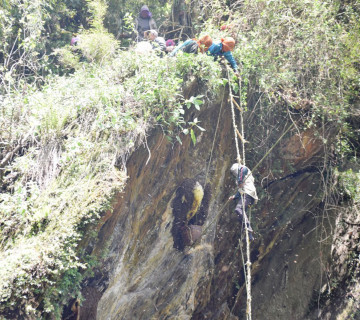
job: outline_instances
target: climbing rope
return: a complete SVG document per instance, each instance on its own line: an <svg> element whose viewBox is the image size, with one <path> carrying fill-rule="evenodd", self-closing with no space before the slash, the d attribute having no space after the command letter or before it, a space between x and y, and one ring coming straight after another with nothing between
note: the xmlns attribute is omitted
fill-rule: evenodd
<svg viewBox="0 0 360 320"><path fill-rule="evenodd" d="M231 88L230 76L229 72L229 68L226 64L228 80L229 88L230 100L231 106L231 110L233 126L235 138L235 142L237 154L237 160L239 164L241 163L241 159L240 155L238 142L237 137L237 128L235 120L234 104L233 101L234 100Z"/></svg>
<svg viewBox="0 0 360 320"><path fill-rule="evenodd" d="M241 134L243 139L241 139L242 143L243 159L243 164L246 165L245 160L245 138L244 131L243 114L243 109L241 106L241 93L242 89L241 82L241 77L239 74L239 98L240 116Z"/></svg>
<svg viewBox="0 0 360 320"><path fill-rule="evenodd" d="M218 117L216 128L213 141L211 150L210 157L206 172L205 179L205 187L207 183L207 178L210 167L211 166L212 156L215 144L218 128L219 126L220 118L223 106L224 99L225 95L224 94L222 101L221 100L221 105Z"/></svg>
<svg viewBox="0 0 360 320"><path fill-rule="evenodd" d="M245 226L245 230L247 254L247 259L246 264L244 258L241 245L241 250L245 280L245 285L247 293L247 307L246 316L247 320L251 320L251 272L250 249L250 243L249 234L247 226L249 224L247 218L245 211L245 199L243 194L241 197L244 210L243 217L243 222ZM227 72L229 87L229 91L231 108L232 120L234 131L235 141L237 156L237 160L240 165L242 160L245 166L245 149L244 126L243 124L242 109L240 105L241 127L241 136L238 130L236 124L234 106L234 97L232 92L231 87L230 75L228 65L227 68ZM223 101L222 101L212 146L209 163L206 172L205 181L205 185L207 182L207 178L210 166L218 128L220 116L222 111ZM206 232L225 208L228 204L230 200L228 199L224 205L219 211L209 224L202 230L202 234L205 234ZM238 134L242 143L242 148L243 158L241 159L238 141ZM192 247L196 245L197 241L192 244ZM233 307L234 308L237 301L237 298Z"/></svg>
<svg viewBox="0 0 360 320"><path fill-rule="evenodd" d="M237 246L235 250L234 257L235 259L235 255L238 249L240 248L242 263L244 267L245 264L245 262L243 250L242 246L243 248L242 240L243 242L242 236L239 240L238 246ZM237 304L238 300L240 296L239 294L240 290L239 291L236 297L235 301L231 310L231 312L232 314ZM248 284L246 280L247 278L247 272L246 268L243 267L243 270L245 282L245 287L247 291L247 286Z"/></svg>
<svg viewBox="0 0 360 320"><path fill-rule="evenodd" d="M285 131L281 136L275 143L268 151L263 157L255 166L253 169L253 171L262 163L272 150L281 140L284 136L294 125L295 124L291 124ZM227 206L230 201L231 200L227 200L225 203L217 213L207 226L207 227L203 229L202 234L203 236L206 232L215 221L217 218L223 211ZM198 240L192 244L191 247L193 247L200 242Z"/></svg>
<svg viewBox="0 0 360 320"><path fill-rule="evenodd" d="M246 244L246 252L247 260L245 264L245 260L241 243L240 242L240 246L245 280L245 286L247 294L247 298L246 319L251 320L252 314L251 304L252 300L251 289L251 266L250 249L250 245L249 232L247 227L250 222L247 217L245 210L245 202L244 195L241 195L241 198L243 210L243 224L245 230ZM241 135L237 134L238 132L236 125L232 91L231 90L230 78L229 69L227 65L227 70L229 85L229 89L231 104L231 108L233 120L234 132L237 155L238 162L240 163L241 159L240 157L237 139L239 137L242 143L242 157L243 165L245 165L245 141L243 115L243 109L241 106L241 80L239 77L239 90L240 104L238 107L240 114ZM253 171L257 168L268 155L281 140L285 135L294 125L293 122L285 131L271 148L267 152L263 157L256 165L253 169ZM238 294L235 301L231 313L236 306L239 296ZM250 208L249 213L250 217L251 210ZM238 241L242 242L242 238Z"/></svg>
<svg viewBox="0 0 360 320"><path fill-rule="evenodd" d="M224 95L222 100L221 102L220 111L219 111L217 123L215 132L214 136L211 150L210 155L209 162L207 166L205 177L205 184L204 188L205 188L208 182L207 179L211 164L213 152L215 144L217 133L219 125L221 113L223 108L223 104L225 95ZM197 223L197 219L196 217L196 221ZM194 242L193 245L195 244ZM204 233L203 231L202 233Z"/></svg>
<svg viewBox="0 0 360 320"><path fill-rule="evenodd" d="M244 133L243 110L241 106L241 78L239 78L239 87L240 105L236 104L236 105L240 112L240 117L241 135L236 125L234 106L235 100L231 89L231 85L229 67L226 65L229 86L229 90L231 110L237 156L237 160L239 164L243 163L245 166L245 144L246 142ZM245 202L244 195L242 195L242 202L244 210L243 217L243 224L245 230L246 244L246 249L247 261L245 262L242 246L242 236L239 240L239 245L241 250L241 254L245 281L245 286L247 294L247 300L246 319L251 320L252 316L251 301L252 303L251 288L251 270L250 247L249 231L247 225L250 220L248 220L245 210ZM205 177L205 186L207 183L207 178L210 167L218 129L221 114L223 106L224 98L223 98L218 118L209 161ZM294 123L292 123L255 166L252 171L254 172L257 168L286 134L294 125ZM230 201L229 198L210 222L202 231L203 236L210 227L227 206ZM241 158L239 149L238 138L241 140L242 144L242 158ZM232 312L236 305L239 297L239 292L238 294L231 311ZM194 247L200 240L196 240L190 247ZM249 216L250 218L251 209L249 211ZM235 251L236 253L238 246Z"/></svg>
<svg viewBox="0 0 360 320"><path fill-rule="evenodd" d="M246 264L243 258L243 266L245 276L246 289L247 295L247 303L246 316L247 320L251 320L251 270L250 247L250 243L248 227L250 225L248 221L245 209L245 195L242 193L241 197L243 212L243 224L245 225L246 249L247 255L247 259ZM240 165L241 163L241 159L238 144L238 136L237 134L238 130L236 124L235 117L234 104L233 102L234 100L232 92L231 85L229 68L226 64L227 72L230 98L231 106L232 119L234 130L234 135L237 154L237 160ZM242 145L243 156L242 161L245 166L245 141L243 120L241 104L241 80L239 77L239 88L240 106L239 104L240 114L241 133L242 139L241 138Z"/></svg>

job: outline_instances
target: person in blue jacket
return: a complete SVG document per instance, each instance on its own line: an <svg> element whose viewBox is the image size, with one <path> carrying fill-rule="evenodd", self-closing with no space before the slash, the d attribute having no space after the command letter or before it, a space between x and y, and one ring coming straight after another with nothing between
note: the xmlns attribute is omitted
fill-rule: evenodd
<svg viewBox="0 0 360 320"><path fill-rule="evenodd" d="M180 50L186 53L191 53L196 54L199 52L203 53L207 51L212 44L212 40L210 36L208 35L204 35L206 36L202 36L199 40L195 39L189 39L187 40L183 43L177 46L169 55L170 56L175 56L179 50Z"/></svg>
<svg viewBox="0 0 360 320"><path fill-rule="evenodd" d="M230 64L234 71L236 72L238 71L238 67L236 62L231 52L234 49L235 45L235 40L231 37L225 37L227 38L222 38L220 43L213 43L209 48L207 51L207 54L212 56L216 59L220 56L224 56Z"/></svg>

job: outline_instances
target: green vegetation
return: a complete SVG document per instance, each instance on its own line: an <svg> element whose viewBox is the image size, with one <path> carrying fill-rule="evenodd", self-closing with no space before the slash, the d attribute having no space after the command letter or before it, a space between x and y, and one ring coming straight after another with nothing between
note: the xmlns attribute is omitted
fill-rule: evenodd
<svg viewBox="0 0 360 320"><path fill-rule="evenodd" d="M77 269L86 268L86 264L78 259L77 244L85 234L88 224L95 224L102 213L108 210L113 195L124 187L127 178L125 164L132 151L146 139L147 131L157 123L161 124L167 132L186 129L187 125L182 116L184 112L182 103L181 88L183 75L180 62L173 59L165 62L154 56L135 56L133 52L122 52L107 65L87 65L68 78L56 77L49 79L41 91L35 90L24 97L21 92L5 96L2 107L2 126L9 129L1 133L2 142L16 149L16 141L23 140L23 155L17 157L4 168L3 185L7 192L0 193L1 245L1 296L2 308L22 307L30 313L39 307L38 295L45 293L40 307L46 312L53 312L54 301L68 292L60 289L55 293L55 289L69 274L73 274ZM199 68L207 78L218 76L219 67L205 56L195 58L183 57L195 69ZM200 67L213 64L214 71Z"/></svg>
<svg viewBox="0 0 360 320"><path fill-rule="evenodd" d="M119 1L23 1L7 0L0 3L0 36L2 43L0 50L0 128L0 261L0 314L11 317L19 314L32 318L60 318L62 306L71 297L79 296L80 283L96 263L96 258L86 255L78 245L99 222L101 215L112 210L111 203L115 194L124 188L127 179L126 162L131 153L145 142L150 129L160 125L172 143L180 143L184 133L189 135L195 145L197 132L207 129L201 127L201 119L184 119L187 108L201 109L205 100L215 98L220 88L227 84L227 79L223 79L221 65L206 55L189 56L180 54L174 59L161 59L154 55L140 55L131 50L122 52L115 31L124 21L115 16ZM267 112L275 112L283 118L293 114L302 119L303 128L316 128L326 144L331 143L333 153L341 159L354 156L356 149L349 141L356 138L356 129L349 124L356 111L360 81L359 65L360 39L360 8L358 2L322 1L256 1L231 2L231 9L221 1L212 1L201 18L211 17L202 25L194 21L203 34L208 33L215 38L231 34L239 42L234 54L241 63L241 99L243 107L251 97L257 96ZM358 202L359 176L349 171L343 175L344 189ZM170 14L172 3L152 1L153 13L161 20ZM198 96L183 98L182 87L196 81L204 90ZM137 2L127 2L118 17L135 15ZM81 41L75 49L68 45L73 32L80 32ZM267 135L266 116L258 126L258 139ZM219 26L225 23L234 24L234 29L220 31ZM333 142L326 141L324 130L333 132ZM112 35L103 26L103 19L114 30ZM236 80L232 85L237 93L240 89Z"/></svg>
<svg viewBox="0 0 360 320"><path fill-rule="evenodd" d="M183 119L185 102L182 96L183 81L193 80L206 81L213 92L218 89L220 66L207 56L202 56L163 60L154 55L146 56L137 55L132 51L117 51L111 36L97 30L88 33L80 49L89 62L77 63L75 72L67 77L51 76L45 77L40 91L35 83L21 82L3 97L1 108L1 128L7 128L0 133L3 160L9 155L8 161L2 161L0 205L0 221L2 230L0 238L2 267L0 271L1 285L0 290L1 312L14 312L32 317L44 317L52 315L59 319L61 312L61 307L70 297L79 295L80 284L90 265L78 244L83 237L88 237L92 226L96 226L101 215L110 210L113 195L123 189L127 178L125 164L131 152L145 141L148 130L159 124L171 139L175 134L180 141L181 131L189 130L197 120L189 124ZM65 48L69 57L76 59L77 53ZM198 100L194 100L196 109L201 104ZM99 37L103 40L105 35L109 41L96 41ZM115 50L109 56L109 46Z"/></svg>
<svg viewBox="0 0 360 320"><path fill-rule="evenodd" d="M313 110L307 119L309 125L316 123L324 116L328 125L333 122L344 124L349 114L349 103L356 99L359 86L359 54L352 49L359 46L360 36L358 32L360 27L358 7L347 7L345 12L340 12L340 2L334 1L245 1L244 8L234 16L234 22L239 28L238 34L241 45L236 49L235 54L242 62L242 74L245 82L254 90L265 93L270 105L287 105L294 109ZM341 20L344 16L348 17L350 23L344 24Z"/></svg>
<svg viewBox="0 0 360 320"><path fill-rule="evenodd" d="M350 199L353 205L358 206L360 203L360 174L359 172L355 172L351 169L348 169L348 170L341 172L336 171L336 175L338 176L339 180L343 193L346 197Z"/></svg>

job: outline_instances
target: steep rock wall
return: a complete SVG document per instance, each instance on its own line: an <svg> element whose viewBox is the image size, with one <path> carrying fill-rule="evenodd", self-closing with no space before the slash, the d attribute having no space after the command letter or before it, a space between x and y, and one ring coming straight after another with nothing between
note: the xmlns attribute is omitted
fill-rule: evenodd
<svg viewBox="0 0 360 320"><path fill-rule="evenodd" d="M116 197L112 214L106 217L106 221L99 232L99 240L93 251L99 254L108 247L108 251L96 277L87 282L86 290L96 297L84 300L81 319L245 319L246 309L246 295L240 246L239 241L241 227L235 216L233 204L224 206L229 196L235 192L233 181L228 170L236 158L230 107L226 92L225 97L204 105L199 113L187 114L189 118L198 117L206 132L198 133L196 147L191 144L190 137L184 137L182 145L168 143L160 129L154 131L148 140L151 158L146 147L138 149L131 157L127 164L129 180L125 191ZM323 270L330 256L330 241L325 241L324 233L329 229L334 218L330 215L323 217L323 181L321 173L316 168L322 159L323 146L310 130L301 134L296 130L291 130L254 174L261 199L251 212L256 239L252 244L252 280L253 319L297 319L316 318L316 307L321 287L324 283ZM211 197L204 235L200 243L182 252L174 249L171 231L173 220L172 202L177 188L186 178L193 178L204 187L206 178L211 186ZM245 119L246 139L251 142L247 148L247 164L251 169L279 137L286 127L278 115L265 115L267 123L278 123L277 129L264 136L266 129L261 123L262 111L249 108ZM220 110L219 127L215 138L215 133ZM267 140L266 145L259 146L260 140ZM206 170L211 157L210 170Z"/></svg>

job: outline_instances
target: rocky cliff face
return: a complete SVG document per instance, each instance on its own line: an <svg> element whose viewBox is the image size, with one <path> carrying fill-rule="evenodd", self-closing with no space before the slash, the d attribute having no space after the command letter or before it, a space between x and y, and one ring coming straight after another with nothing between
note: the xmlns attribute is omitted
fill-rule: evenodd
<svg viewBox="0 0 360 320"><path fill-rule="evenodd" d="M148 139L151 157L146 147L137 150L130 158L127 165L129 179L125 192L116 196L113 212L105 217L93 252L105 257L95 276L84 284L83 295L85 299L81 311L81 319L246 319L246 294L241 251L245 245L240 239L241 227L234 213L234 204L226 205L227 198L235 192L234 182L230 175L229 168L236 159L231 113L227 93L223 97L204 105L199 113L187 114L191 118L197 116L206 131L197 133L197 145L192 145L190 137L184 137L182 145L168 143L160 129L154 131ZM325 207L327 194L326 189L325 173L320 170L326 148L311 130L301 132L294 127L282 140L254 173L260 200L251 210L251 218L256 240L251 243L252 277L252 319L315 319L321 315L321 298L331 264L332 227L336 216L335 211ZM178 189L187 178L209 189L208 208L201 241L182 250L175 249L172 230L174 221L174 209L180 209L174 200ZM283 133L287 125L285 116L267 113L263 108L254 104L245 114L245 133L247 144L246 163L251 169ZM332 138L329 131L325 138ZM190 201L185 196L183 203Z"/></svg>

